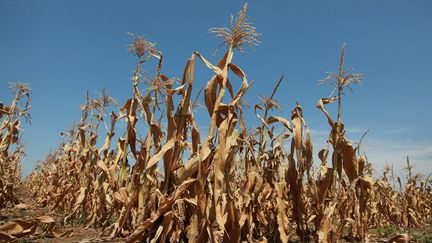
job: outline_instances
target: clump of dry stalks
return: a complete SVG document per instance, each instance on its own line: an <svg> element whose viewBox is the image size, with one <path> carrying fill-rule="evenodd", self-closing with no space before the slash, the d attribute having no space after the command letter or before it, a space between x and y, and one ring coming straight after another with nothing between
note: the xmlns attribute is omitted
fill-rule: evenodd
<svg viewBox="0 0 432 243"><path fill-rule="evenodd" d="M20 162L23 155L25 155L25 150L23 145L21 142L21 137L19 137L21 120L26 118L26 121L30 121L29 109L30 107L30 95L31 91L30 87L22 83L15 83L11 85L11 87L15 94L11 103L8 107L0 101L0 208L5 207L8 203L15 204L19 202L15 193L19 187L21 182L21 167Z"/></svg>
<svg viewBox="0 0 432 243"><path fill-rule="evenodd" d="M242 99L249 86L245 72L233 62L233 53L259 43L259 34L246 18L246 4L229 28L214 28L209 31L222 39L227 51L217 63L213 64L197 51L188 59L180 85L174 86L174 80L162 74L163 55L152 43L136 35L128 50L137 57L137 67L132 78L132 95L117 112L114 100L104 92L97 99L89 98L83 107L80 121L64 134L64 142L25 181L26 190L41 204L65 213L65 221L80 220L90 227L102 227L104 235L127 237L127 242L204 241L231 242L277 241L286 242L290 239L305 241L332 242L343 239L365 241L369 238L368 229L387 224L418 227L432 214L432 194L430 181L420 182L418 178L410 177L405 187L398 191L392 187L386 175L378 179L371 178L371 164L359 153L360 146L353 146L346 136L341 116L341 99L345 89L361 81L361 75L343 70L345 47L342 51L339 72L331 75L320 83L334 85L335 97L320 99L317 106L327 118L330 130L327 147L319 152L320 165L314 168L311 137L299 103L293 108L290 118L269 115L280 106L273 98L283 78L279 81L270 97L262 97L260 104L255 105L254 112L262 125L254 128L245 126ZM204 90L205 106L211 119L206 137L199 129L193 113L197 103L191 100L195 66L197 59L213 72ZM152 58L158 61L153 75L142 76L142 65ZM122 119L126 124L125 132L115 141L116 123ZM336 121L324 106L338 102L338 112ZM232 83L240 80L240 88L234 91ZM143 82L150 86L145 92L139 87Z"/></svg>

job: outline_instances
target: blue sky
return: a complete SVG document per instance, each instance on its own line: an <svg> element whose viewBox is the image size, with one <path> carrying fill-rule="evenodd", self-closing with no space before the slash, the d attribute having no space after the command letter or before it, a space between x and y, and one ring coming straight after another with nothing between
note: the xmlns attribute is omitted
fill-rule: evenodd
<svg viewBox="0 0 432 243"><path fill-rule="evenodd" d="M364 131L370 130L364 141L367 155L374 162L379 173L386 162L394 163L396 172L400 174L405 161L405 156L409 154L417 170L425 174L432 172L431 98L432 42L432 1L371 0L355 1L249 1L249 16L262 36L262 43L254 50L248 49L246 54L235 54L234 62L244 69L249 79L256 81L245 98L252 104L256 103L258 94L269 95L281 74L286 76L276 97L284 110L284 115L288 116L296 101L300 103L318 149L323 146L328 130L325 118L315 106L318 99L329 95L329 87L318 87L318 81L326 76L326 72L337 70L341 44L347 43L346 65L365 75L362 85L344 97L343 118L350 138L356 142ZM7 83L14 81L28 82L32 87L32 125L25 125L24 139L27 145L28 155L23 164L24 174L29 174L37 160L43 159L48 151L55 148L61 140L59 134L80 118L79 106L84 102L87 89L92 94L105 87L122 105L130 94L130 80L135 60L126 50L130 39L125 32L132 32L143 35L155 43L165 56L164 73L171 77L180 77L187 59L195 49L215 63L222 51L213 56L219 42L208 31L209 27L228 26L230 16L241 9L244 1L28 1L6 0L0 2L0 99L7 104L11 96ZM196 91L206 83L211 73L200 63L197 67ZM207 114L202 112L197 115L205 121ZM251 110L247 119L256 120Z"/></svg>

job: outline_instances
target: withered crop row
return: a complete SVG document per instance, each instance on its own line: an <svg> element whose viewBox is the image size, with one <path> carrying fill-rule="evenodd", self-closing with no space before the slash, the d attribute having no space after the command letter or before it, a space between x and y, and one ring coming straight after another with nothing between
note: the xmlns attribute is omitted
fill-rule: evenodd
<svg viewBox="0 0 432 243"><path fill-rule="evenodd" d="M360 144L354 145L347 139L342 118L342 97L345 90L361 81L362 75L347 71L343 68L345 51L343 46L339 71L330 75L320 82L334 87L334 96L320 99L317 105L328 121L329 129L328 146L318 152L319 162L314 160L311 137L300 104L294 106L290 117L272 116L272 110L280 108L274 97L283 78L278 82L272 94L252 108L261 125L248 128L244 118L245 107L244 96L250 85L242 68L234 63L234 52L243 52L245 47L258 45L260 35L246 17L246 4L228 28L213 28L209 31L221 38L227 50L217 63L211 63L200 52L194 52L188 60L180 84L163 74L163 54L148 40L135 35L129 50L137 59L137 66L132 78L132 95L119 110L115 110L116 102L104 92L97 98L88 97L86 104L81 107L82 113L80 121L64 134L64 141L24 182L25 188L39 204L64 213L66 223L78 219L88 227L102 228L103 234L125 238L129 242L141 241L146 242L186 241L193 242L215 241L220 242L260 241L287 242L290 238L302 241L331 242L343 239L351 241L366 241L370 236L370 229L390 224L406 227L421 227L432 213L431 180L422 181L410 173L406 184L398 190L393 187L387 172L381 178L373 179L371 164L360 152ZM200 62L214 73L204 88L203 96L209 117L208 131L205 135L194 115L198 105L192 94L194 84L195 64ZM2 155L0 183L13 177L3 171L11 171L18 158ZM157 61L152 75L143 72L142 67L150 60ZM326 106L336 102L338 108L336 119L327 111ZM6 126L13 135L16 116L9 115ZM2 154L14 140L3 134ZM7 190L1 195L0 202L14 196ZM125 123L124 129L117 128L120 121ZM17 184L19 177L10 182Z"/></svg>

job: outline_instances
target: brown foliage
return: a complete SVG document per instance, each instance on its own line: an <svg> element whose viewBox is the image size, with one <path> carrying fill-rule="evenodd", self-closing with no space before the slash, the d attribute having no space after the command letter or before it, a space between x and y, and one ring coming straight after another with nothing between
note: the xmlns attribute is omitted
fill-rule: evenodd
<svg viewBox="0 0 432 243"><path fill-rule="evenodd" d="M432 194L430 184L420 189L417 178L411 178L403 191L398 191L391 187L386 177L372 180L368 160L358 155L357 150L347 138L340 115L341 97L344 88L360 81L360 76L343 71L344 50L342 55L339 74L334 76L338 97L320 99L317 106L327 118L330 128L328 147L318 153L321 163L317 168L313 167L313 154L311 137L300 105L296 104L289 118L269 115L272 108L280 108L274 97L282 79L278 82L271 96L262 98L262 103L256 105L254 110L261 125L255 128L246 127L242 99L249 86L245 72L232 60L235 50L242 51L244 46L258 44L258 34L253 26L247 22L245 6L231 28L212 29L228 48L218 63L213 64L197 51L193 53L186 64L181 83L175 88L173 80L163 74L163 55L152 43L136 36L129 50L138 57L137 67L132 78L132 95L118 111L102 100L88 98L82 109L81 120L67 134L56 152L48 156L45 162L25 180L25 186L38 203L66 213L65 221L80 219L89 227L102 227L104 235L125 236L127 242L185 241L196 242L211 241L224 242L287 241L292 238L304 241L331 242L344 238L364 241L368 239L368 229L384 224L391 224L419 227L432 212ZM195 103L191 99L194 83L194 73L197 59L213 72L204 89L204 102L210 118L208 135L204 137L194 116ZM158 60L154 76L141 77L141 67L150 57ZM336 123L324 106L337 100L340 104ZM145 94L140 90L141 80L150 86ZM240 81L239 89L234 91L232 83L236 80ZM125 121L125 129L118 128L118 121ZM115 130L122 134L117 140L113 141ZM332 168L326 163L331 154ZM106 131L105 137L99 133L104 127Z"/></svg>

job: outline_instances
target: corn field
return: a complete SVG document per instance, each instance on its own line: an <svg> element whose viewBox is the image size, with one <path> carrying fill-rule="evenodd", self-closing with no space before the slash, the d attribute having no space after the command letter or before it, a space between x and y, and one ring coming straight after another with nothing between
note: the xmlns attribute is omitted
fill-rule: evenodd
<svg viewBox="0 0 432 243"><path fill-rule="evenodd" d="M297 103L287 118L271 114L281 106L273 99L284 78L276 82L273 93L260 97L260 102L249 109L244 97L251 84L241 66L235 63L234 53L243 53L247 47L259 45L260 35L247 18L247 4L227 28L211 28L210 32L222 40L220 50L225 51L217 63L212 63L201 53L195 50L186 63L182 78L178 81L165 75L163 54L154 43L134 34L128 51L136 58L136 68L130 81L131 89L130 97L122 106L103 89L98 97L87 96L85 104L81 106L81 117L70 129L62 134L62 142L25 180L21 181L20 162L24 149L20 141L20 123L29 117L30 87L20 83L14 87L15 95L9 107L0 103L0 133L0 208L20 203L15 193L19 188L32 198L38 207L45 207L64 216L62 223L81 222L85 227L100 229L101 237L119 238L127 242L307 242L370 241L370 230L387 225L420 228L432 217L432 181L412 174L408 160L408 179L405 184L397 177L397 188L392 183L389 167L380 177L372 176L372 165L361 150L360 143L354 144L347 137L342 114L342 99L344 92L362 81L363 76L344 68L345 46L342 47L339 69L318 83L332 87L334 96L318 100L317 107L328 122L327 146L315 154L307 122L303 116L303 108ZM52 236L61 237L52 230L52 218L44 216L30 221L19 221L12 225L0 226L0 240L11 241L33 233L35 223L47 224ZM195 86L201 87L194 78L195 68L207 68L213 73L197 97L191 96ZM201 124L194 115L202 98L209 118L208 124ZM259 125L253 128L245 119L247 112L253 112ZM409 235L396 235L393 241L402 242L408 241ZM337 106L337 115L328 111L328 106Z"/></svg>

